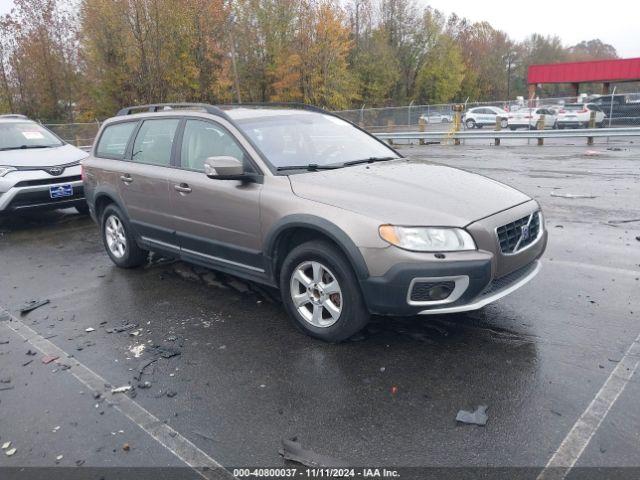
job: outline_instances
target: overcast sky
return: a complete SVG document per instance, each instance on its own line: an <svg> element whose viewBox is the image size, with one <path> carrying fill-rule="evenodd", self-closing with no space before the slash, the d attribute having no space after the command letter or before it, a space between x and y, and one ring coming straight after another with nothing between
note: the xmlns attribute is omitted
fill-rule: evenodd
<svg viewBox="0 0 640 480"><path fill-rule="evenodd" d="M609 0L605 2L592 0L584 0L577 2L560 0L416 0L423 5L430 5L448 14L454 12L475 21L487 20L496 28L507 32L511 38L518 41L532 33L540 33L546 35L559 35L565 45L572 45L584 40L598 38L614 46L621 57L640 57L640 0ZM0 0L0 14L8 13L13 5L12 0Z"/></svg>

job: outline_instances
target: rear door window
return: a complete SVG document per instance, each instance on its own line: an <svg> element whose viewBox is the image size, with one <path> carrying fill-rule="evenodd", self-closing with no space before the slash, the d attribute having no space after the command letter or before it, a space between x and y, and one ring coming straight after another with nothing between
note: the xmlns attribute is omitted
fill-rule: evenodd
<svg viewBox="0 0 640 480"><path fill-rule="evenodd" d="M170 166L173 143L180 119L154 119L152 120L145 120L139 130L135 140L131 157L132 161L136 162L161 166Z"/></svg>
<svg viewBox="0 0 640 480"><path fill-rule="evenodd" d="M125 122L107 126L103 131L96 149L96 156L101 157L120 159L124 158L124 155L131 135L137 124L137 122Z"/></svg>

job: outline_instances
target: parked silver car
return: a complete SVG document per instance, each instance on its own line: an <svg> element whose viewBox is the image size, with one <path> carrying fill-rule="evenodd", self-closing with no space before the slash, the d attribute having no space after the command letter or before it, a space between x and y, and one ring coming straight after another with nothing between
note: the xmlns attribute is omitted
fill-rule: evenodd
<svg viewBox="0 0 640 480"><path fill-rule="evenodd" d="M548 238L539 204L525 194L488 178L445 166L403 158L401 154L358 127L323 110L305 106L266 106L155 105L127 108L103 124L89 158L83 161L86 193L92 215L99 224L106 251L116 265L127 268L142 265L151 250L281 289L284 306L297 326L310 335L329 341L343 341L364 327L371 314L394 315L439 314L475 310L516 290L535 276Z"/></svg>
<svg viewBox="0 0 640 480"><path fill-rule="evenodd" d="M66 143L46 128L22 115L1 115L0 120L0 213L20 212L29 209L52 209L74 207L81 213L88 213L88 207L85 200L81 176L80 160L87 157L87 153Z"/></svg>

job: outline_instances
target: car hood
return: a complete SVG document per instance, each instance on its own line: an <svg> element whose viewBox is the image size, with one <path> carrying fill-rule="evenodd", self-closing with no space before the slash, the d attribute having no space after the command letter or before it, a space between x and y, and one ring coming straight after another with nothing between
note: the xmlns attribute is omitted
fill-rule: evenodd
<svg viewBox="0 0 640 480"><path fill-rule="evenodd" d="M87 157L88 153L68 144L62 146L49 148L35 149L27 149L0 151L0 166L29 167L42 167L60 165L64 165L76 162Z"/></svg>
<svg viewBox="0 0 640 480"><path fill-rule="evenodd" d="M483 176L461 170L424 161L403 159L326 171L312 172L289 176L294 194L300 197L377 218L383 223L391 223L401 225L465 226L473 222L509 208L531 200L528 196L508 186Z"/></svg>

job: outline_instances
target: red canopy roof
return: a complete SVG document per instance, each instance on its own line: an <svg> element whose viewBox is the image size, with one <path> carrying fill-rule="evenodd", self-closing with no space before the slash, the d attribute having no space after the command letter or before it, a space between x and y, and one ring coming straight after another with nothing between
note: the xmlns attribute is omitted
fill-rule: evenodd
<svg viewBox="0 0 640 480"><path fill-rule="evenodd" d="M632 58L628 59L618 59L563 63L530 65L528 69L528 84L556 83L612 82L631 81L640 81L640 58Z"/></svg>

